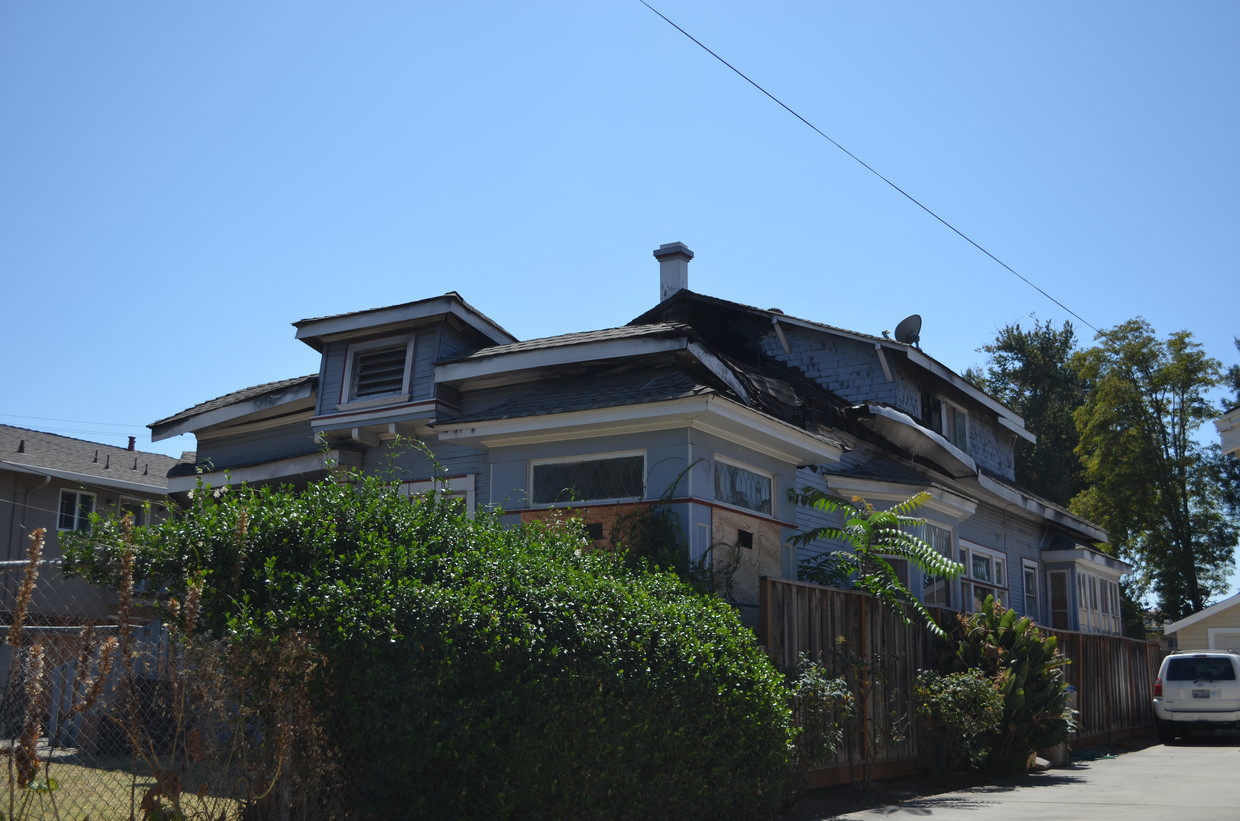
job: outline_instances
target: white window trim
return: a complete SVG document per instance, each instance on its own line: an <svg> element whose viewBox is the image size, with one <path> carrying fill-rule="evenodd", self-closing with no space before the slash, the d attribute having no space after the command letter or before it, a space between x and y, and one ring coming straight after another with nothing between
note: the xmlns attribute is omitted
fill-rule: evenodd
<svg viewBox="0 0 1240 821"><path fill-rule="evenodd" d="M1034 583L1032 594L1032 598L1034 602L1034 612L1025 612L1025 616L1035 621L1040 621L1041 591L1041 576L1039 563L1029 559L1021 559L1021 568L1022 602L1026 611L1028 611L1031 593L1025 582L1026 572L1032 571Z"/></svg>
<svg viewBox="0 0 1240 821"><path fill-rule="evenodd" d="M61 526L61 511L64 495L70 493L75 494L75 506L80 504L80 497L89 497L91 500L91 512L98 511L98 503L97 494L92 492L67 488L61 488L57 498L56 519L58 532L77 531L86 529L84 528L65 528ZM77 521L78 516L76 512L73 520Z"/></svg>
<svg viewBox="0 0 1240 821"><path fill-rule="evenodd" d="M1008 580L1010 573L1008 556L1002 552L965 539L958 539L958 545L961 563L965 566L960 581L971 585L977 585L994 590L997 598L1006 604L1009 591ZM972 560L975 554L990 560L993 577L997 575L995 562L1002 562L1003 579L982 580L973 576ZM967 604L972 606L972 601L965 603L962 596L962 610Z"/></svg>
<svg viewBox="0 0 1240 821"><path fill-rule="evenodd" d="M943 582L947 588L949 601L945 604L935 602L929 606L960 609L962 600L960 579L949 579L943 578ZM939 522L926 519L923 524L948 532L950 537L950 553L944 557L956 562L960 545L957 527ZM921 589L919 595L923 603L926 603L926 577L930 574L920 573L920 580ZM921 536L925 539L924 530Z"/></svg>
<svg viewBox="0 0 1240 821"><path fill-rule="evenodd" d="M948 400L940 398L940 414L942 430L938 432L949 442L966 454L969 450L969 444L971 421L968 410L961 406ZM964 442L957 442L953 440L954 433L951 429L949 410L954 411L962 416L964 420Z"/></svg>
<svg viewBox="0 0 1240 821"><path fill-rule="evenodd" d="M438 489L446 491L449 495L463 498L466 505L467 517L473 518L476 508L476 482L473 474L437 479L413 480L402 482L399 489L400 494L412 496L418 495Z"/></svg>
<svg viewBox="0 0 1240 821"><path fill-rule="evenodd" d="M715 503L732 510L744 511L762 516L773 517L775 513L776 495L777 487L775 474L755 467L735 459L715 454L714 461L747 471L757 476L766 478L770 483L770 493L771 511L765 512L724 502L715 497L715 480L713 474L711 478L711 490Z"/></svg>
<svg viewBox="0 0 1240 821"><path fill-rule="evenodd" d="M529 460L527 470L527 502L533 507L546 508L576 506L584 504L606 504L645 498L647 477L647 454L645 450L630 450L561 457L549 457ZM549 464L567 464L623 458L642 457L641 476L643 480L640 497L621 497L601 499L579 500L563 502L535 502L534 497L534 472L536 467Z"/></svg>
<svg viewBox="0 0 1240 821"><path fill-rule="evenodd" d="M410 335L369 340L364 342L356 342L349 345L346 352L340 401L337 410L356 409L408 401L411 397L411 385L414 356L414 335ZM396 393L360 399L353 399L353 387L355 363L359 355L371 351L388 348L397 348L402 344L406 345L405 364L401 390Z"/></svg>

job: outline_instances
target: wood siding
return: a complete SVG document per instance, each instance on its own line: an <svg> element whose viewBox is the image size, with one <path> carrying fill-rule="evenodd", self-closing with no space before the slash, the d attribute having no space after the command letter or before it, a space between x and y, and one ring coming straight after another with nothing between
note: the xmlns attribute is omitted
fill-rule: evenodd
<svg viewBox="0 0 1240 821"><path fill-rule="evenodd" d="M771 578L761 580L759 639L779 669L792 670L803 655L820 661L848 679L858 693L858 670L869 670L869 687L860 689L861 722L856 723L835 759L810 776L811 787L857 780L859 763L872 757L876 773L891 774L913 771L917 750L909 725L913 684L918 670L933 667L938 645L932 634L915 622L907 627L896 613L866 594ZM1152 688L1161 654L1156 644L1124 638L1044 629L1044 633L1057 636L1060 651L1070 659L1065 678L1074 688L1078 728L1073 744L1081 747L1152 732L1151 710ZM951 612L938 612L939 621L954 617Z"/></svg>

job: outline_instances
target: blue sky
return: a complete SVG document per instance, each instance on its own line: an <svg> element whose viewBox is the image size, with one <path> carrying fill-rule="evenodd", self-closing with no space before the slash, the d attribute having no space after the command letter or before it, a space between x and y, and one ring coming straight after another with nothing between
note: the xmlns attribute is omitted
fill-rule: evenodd
<svg viewBox="0 0 1240 821"><path fill-rule="evenodd" d="M457 292L521 339L623 324L658 301L655 246L681 240L695 251L689 287L703 293L874 334L920 312L923 350L958 371L985 361L977 349L1008 323L1072 318L758 92L638 2L270 2L0 3L0 262L7 306L0 339L8 353L0 421L118 444L136 433L140 447L174 453L194 447L189 437L151 445L145 424L234 389L317 371L314 351L293 339L292 321ZM1235 362L1240 113L1240 4L1229 2L860 3L651 0L659 10L856 155L1099 329L1142 315L1162 334L1186 328L1225 365Z"/></svg>

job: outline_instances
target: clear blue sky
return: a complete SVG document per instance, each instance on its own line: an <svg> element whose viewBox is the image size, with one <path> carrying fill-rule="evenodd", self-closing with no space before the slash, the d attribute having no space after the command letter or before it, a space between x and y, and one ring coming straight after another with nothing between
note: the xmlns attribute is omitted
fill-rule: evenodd
<svg viewBox="0 0 1240 821"><path fill-rule="evenodd" d="M874 334L920 312L923 350L958 371L985 361L977 349L1009 323L1072 318L813 132L635 0L576 2L9 2L0 3L0 257L5 309L0 334L7 360L0 421L116 444L137 433L140 447L174 453L194 447L191 437L151 445L145 424L237 388L317 371L314 351L293 339L294 320L408 301L455 290L521 339L623 324L657 302L656 245L682 240L696 252L689 286L699 292ZM1240 2L871 3L650 0L654 6L878 171L1099 329L1142 315L1162 334L1186 328L1226 365L1235 362L1240 171Z"/></svg>

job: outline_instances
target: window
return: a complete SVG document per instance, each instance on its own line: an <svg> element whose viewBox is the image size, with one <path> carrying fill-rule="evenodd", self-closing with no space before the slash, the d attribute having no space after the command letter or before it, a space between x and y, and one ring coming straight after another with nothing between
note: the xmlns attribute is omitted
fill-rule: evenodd
<svg viewBox="0 0 1240 821"><path fill-rule="evenodd" d="M923 420L928 427L944 436L948 441L962 451L968 452L968 413L963 408L928 394L923 394Z"/></svg>
<svg viewBox="0 0 1240 821"><path fill-rule="evenodd" d="M413 496L436 491L452 499L459 499L464 503L467 516L473 517L475 510L475 477L471 474L457 476L423 480L413 480L403 482L400 489L401 494Z"/></svg>
<svg viewBox="0 0 1240 821"><path fill-rule="evenodd" d="M149 511L145 503L141 500L125 497L120 500L119 509L120 515L129 514L132 518L132 524L136 526L144 526L150 523Z"/></svg>
<svg viewBox="0 0 1240 821"><path fill-rule="evenodd" d="M1025 559L1022 563L1022 569L1025 616L1036 621L1040 620L1038 572L1037 564Z"/></svg>
<svg viewBox="0 0 1240 821"><path fill-rule="evenodd" d="M944 607L951 607L953 602L951 579L926 575L923 579L923 603L929 606ZM921 536L931 547L944 556L950 559L955 555L954 531L926 522L922 527Z"/></svg>
<svg viewBox="0 0 1240 821"><path fill-rule="evenodd" d="M584 457L572 460L539 462L532 465L531 499L534 504L549 504L580 501L639 499L644 496L644 454L599 457Z"/></svg>
<svg viewBox="0 0 1240 821"><path fill-rule="evenodd" d="M410 337L396 340L378 340L350 345L346 362L344 380L344 402L353 402L404 397L410 393L409 382L413 341Z"/></svg>
<svg viewBox="0 0 1240 821"><path fill-rule="evenodd" d="M772 491L773 481L770 475L756 472L726 461L716 460L715 467L715 497L718 502L744 508L768 515L772 514Z"/></svg>
<svg viewBox="0 0 1240 821"><path fill-rule="evenodd" d="M62 490L60 494L58 525L59 530L83 531L89 527L89 517L95 508L95 498L94 494L78 491Z"/></svg>
<svg viewBox="0 0 1240 821"><path fill-rule="evenodd" d="M1053 571L1048 574L1048 579L1050 591L1051 623L1051 628L1065 630L1070 629L1069 620L1069 592L1068 575L1066 571Z"/></svg>
<svg viewBox="0 0 1240 821"><path fill-rule="evenodd" d="M1003 554L980 545L962 540L960 551L960 560L964 567L963 598L966 605L972 602L973 609L978 609L988 596L994 596L998 601L1006 597L1006 558Z"/></svg>

